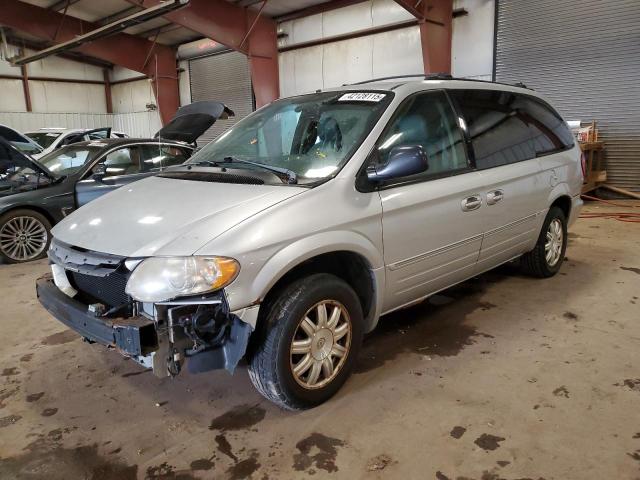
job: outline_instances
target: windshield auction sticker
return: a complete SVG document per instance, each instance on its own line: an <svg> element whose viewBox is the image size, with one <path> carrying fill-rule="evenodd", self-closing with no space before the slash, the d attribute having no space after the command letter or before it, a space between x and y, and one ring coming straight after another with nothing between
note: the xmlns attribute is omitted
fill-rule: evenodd
<svg viewBox="0 0 640 480"><path fill-rule="evenodd" d="M351 93L347 93L338 98L339 101L364 102L379 102L387 95L383 93L363 92L353 92Z"/></svg>

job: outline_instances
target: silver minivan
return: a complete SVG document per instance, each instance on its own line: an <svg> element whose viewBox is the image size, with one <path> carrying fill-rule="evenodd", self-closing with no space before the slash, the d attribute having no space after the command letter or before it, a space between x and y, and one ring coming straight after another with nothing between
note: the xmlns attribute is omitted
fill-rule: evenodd
<svg viewBox="0 0 640 480"><path fill-rule="evenodd" d="M579 216L582 175L580 152L565 122L546 100L530 89L486 82L458 80L445 76L377 80L275 101L243 119L180 166L105 195L68 216L54 228L49 256L52 272L37 281L37 295L46 309L88 341L110 346L161 376L176 375L185 367L192 373L224 368L231 372L244 357L254 386L268 399L287 409L307 408L328 400L343 385L354 367L364 334L373 330L382 315L411 305L457 283L515 259L533 276L550 277L560 270L567 242L567 227Z"/></svg>

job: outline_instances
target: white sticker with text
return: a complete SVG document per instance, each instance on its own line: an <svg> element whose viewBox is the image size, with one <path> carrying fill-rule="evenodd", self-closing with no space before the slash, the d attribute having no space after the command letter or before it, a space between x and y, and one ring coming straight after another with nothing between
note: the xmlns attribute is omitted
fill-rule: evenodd
<svg viewBox="0 0 640 480"><path fill-rule="evenodd" d="M381 101L387 95L383 93L363 92L353 92L351 93L347 93L341 96L338 100L341 101L348 101L377 102Z"/></svg>

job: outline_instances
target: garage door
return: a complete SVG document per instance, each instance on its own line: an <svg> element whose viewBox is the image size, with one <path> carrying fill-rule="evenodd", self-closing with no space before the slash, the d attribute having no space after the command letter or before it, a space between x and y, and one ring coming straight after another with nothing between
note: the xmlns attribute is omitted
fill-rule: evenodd
<svg viewBox="0 0 640 480"><path fill-rule="evenodd" d="M248 61L246 56L238 52L227 52L191 60L189 64L192 101L212 100L221 101L234 111L235 116L227 120L220 120L202 135L198 141L198 145L202 146L218 136L254 110L254 106Z"/></svg>
<svg viewBox="0 0 640 480"><path fill-rule="evenodd" d="M498 6L495 79L510 83L521 81L549 97L565 118L586 121L596 119L607 147L606 154L609 183L640 192L640 69L640 0L540 0L533 2L518 0L498 0Z"/></svg>

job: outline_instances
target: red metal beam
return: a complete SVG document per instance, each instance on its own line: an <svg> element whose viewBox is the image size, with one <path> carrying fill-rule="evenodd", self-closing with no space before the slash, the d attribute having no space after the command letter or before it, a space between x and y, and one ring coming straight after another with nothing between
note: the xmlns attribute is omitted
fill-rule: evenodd
<svg viewBox="0 0 640 480"><path fill-rule="evenodd" d="M451 48L452 30L453 0L394 0L419 20L421 37L424 73L435 73L440 72L451 73Z"/></svg>
<svg viewBox="0 0 640 480"><path fill-rule="evenodd" d="M21 73L26 110L28 112L32 112L32 106L30 94L29 83L27 68L24 64L21 67Z"/></svg>
<svg viewBox="0 0 640 480"><path fill-rule="evenodd" d="M143 73L152 79L158 105L163 123L168 122L179 107L179 97L175 53L174 49L128 34L120 33L112 36L82 45L76 49L87 55L136 71ZM68 16L61 23L62 14L17 0L5 0L0 11L0 23L48 42L53 41L57 29L57 42L65 42L99 27L99 25Z"/></svg>
<svg viewBox="0 0 640 480"><path fill-rule="evenodd" d="M256 103L258 107L266 104L279 97L279 82L277 50L276 22L269 18L262 16L252 9L239 7L223 0L191 0L187 7L164 15L168 20L185 27L215 41L247 55L249 59L250 70ZM133 4L148 7L158 4L160 0L126 0Z"/></svg>
<svg viewBox="0 0 640 480"><path fill-rule="evenodd" d="M109 74L109 70L104 68L103 72L105 95L106 107L107 113L113 113L113 106L112 99L111 86Z"/></svg>

